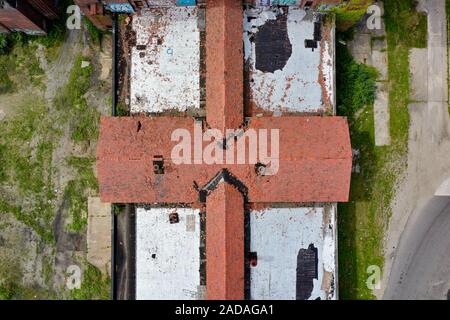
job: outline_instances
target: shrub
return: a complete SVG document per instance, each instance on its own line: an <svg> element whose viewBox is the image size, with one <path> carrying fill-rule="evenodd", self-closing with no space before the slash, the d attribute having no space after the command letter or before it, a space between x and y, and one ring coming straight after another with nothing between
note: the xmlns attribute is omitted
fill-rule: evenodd
<svg viewBox="0 0 450 320"><path fill-rule="evenodd" d="M84 23L88 32L93 43L98 44L100 44L101 39L103 35L103 32L98 29L97 28L90 20L85 17L84 18Z"/></svg>
<svg viewBox="0 0 450 320"><path fill-rule="evenodd" d="M352 117L357 110L366 105L373 104L375 98L376 88L376 80L378 73L375 68L362 64L357 63L350 54L345 46L341 44L337 44L337 80L337 103L340 114L350 117Z"/></svg>

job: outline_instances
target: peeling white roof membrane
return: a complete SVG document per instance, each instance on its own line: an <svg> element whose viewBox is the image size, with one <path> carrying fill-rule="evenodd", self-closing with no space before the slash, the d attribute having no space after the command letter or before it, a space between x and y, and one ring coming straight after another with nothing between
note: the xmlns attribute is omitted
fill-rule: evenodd
<svg viewBox="0 0 450 320"><path fill-rule="evenodd" d="M305 48L305 39L314 39L314 15L302 9L293 7L286 8L266 7L244 10L244 40L245 60L249 62L251 96L257 108L270 111L301 112L312 113L325 111L326 107L323 97L327 97L330 104L334 104L334 49L333 40L334 26L322 23L322 34L327 34L331 38L316 42L318 47L314 51L310 48ZM288 60L282 69L271 72L264 72L257 69L255 36L268 21L279 19L287 11L287 30L289 42L292 47L292 52ZM275 55L274 59L279 59ZM274 44L275 47L280 44Z"/></svg>
<svg viewBox="0 0 450 320"><path fill-rule="evenodd" d="M312 244L317 250L318 261L317 266L317 279L313 279L313 288L309 299L336 299L335 285L336 273L336 261L335 252L337 248L336 243L336 209L334 205L323 207L271 208L260 211L251 211L250 216L250 251L257 253L257 265L250 267L250 294L252 299L283 299L287 300L296 299L297 295L297 261L300 249L307 249Z"/></svg>
<svg viewBox="0 0 450 320"><path fill-rule="evenodd" d="M200 107L200 34L198 24L198 9L194 7L165 7L163 8L154 8L142 10L141 14L133 17L133 29L136 33L136 46L131 49L131 78L130 83L131 113L137 113L141 112L156 113L171 110L186 111L187 109Z"/></svg>
<svg viewBox="0 0 450 320"><path fill-rule="evenodd" d="M136 299L141 300L145 299L152 300L166 299L187 300L199 298L200 272L200 223L199 210L188 208L153 208L149 209L137 208L136 213ZM179 222L171 224L169 220L169 214L174 211L178 212Z"/></svg>

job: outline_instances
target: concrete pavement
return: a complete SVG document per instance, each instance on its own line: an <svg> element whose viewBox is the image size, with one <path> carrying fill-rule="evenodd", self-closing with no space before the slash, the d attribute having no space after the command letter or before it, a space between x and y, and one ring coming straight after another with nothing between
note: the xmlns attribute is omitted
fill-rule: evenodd
<svg viewBox="0 0 450 320"><path fill-rule="evenodd" d="M369 65L375 68L379 73L377 80L377 89L374 104L374 123L375 145L380 146L391 145L390 128L390 116L388 103L389 99L388 70L388 63L387 44L384 21L382 19L381 29L368 30L367 25L367 15L361 21L356 28L356 32L353 40L348 42L348 47L352 55L357 62ZM383 15L384 13L384 6L381 0L377 4L381 9Z"/></svg>
<svg viewBox="0 0 450 320"><path fill-rule="evenodd" d="M385 246L386 250L384 276L382 284L384 291L383 299L446 299L450 284L450 196L434 196L439 187L450 175L450 129L448 112L447 55L447 36L445 8L445 0L428 0L421 3L422 7L428 12L428 30L429 34L427 54L428 63L426 68L419 68L412 66L412 90L425 101L409 105L411 119L408 148L408 166L406 174L403 178L392 206L393 214L390 222ZM426 87L416 87L421 85Z"/></svg>

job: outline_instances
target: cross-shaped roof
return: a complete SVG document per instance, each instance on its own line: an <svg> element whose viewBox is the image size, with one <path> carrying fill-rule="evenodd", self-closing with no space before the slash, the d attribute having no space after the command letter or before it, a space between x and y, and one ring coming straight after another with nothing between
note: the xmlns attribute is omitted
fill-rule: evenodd
<svg viewBox="0 0 450 320"><path fill-rule="evenodd" d="M207 299L244 299L244 203L263 203L344 202L348 200L352 162L352 156L347 119L340 117L309 116L253 117L244 121L243 98L242 2L238 0L208 0L206 8L206 119L201 122L192 118L164 116L152 117L102 117L97 153L97 166L101 197L103 201L118 203L184 203L196 206L206 206ZM258 171L256 163L238 164L211 164L199 163L198 155L193 151L189 157L190 164L177 164L179 159L173 158L172 149L178 143L170 139L174 129L185 129L193 138L199 125L200 131L215 127L224 133L227 129L260 130L279 129L279 171L273 175L265 175ZM191 140L191 150L205 147L209 142L199 147ZM155 162L161 161L159 169L154 167ZM247 139L245 145L247 151L251 146Z"/></svg>

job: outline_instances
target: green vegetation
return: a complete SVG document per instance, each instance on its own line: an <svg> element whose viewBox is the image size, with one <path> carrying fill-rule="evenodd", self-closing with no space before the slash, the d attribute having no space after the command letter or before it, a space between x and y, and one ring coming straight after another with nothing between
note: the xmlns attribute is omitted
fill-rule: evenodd
<svg viewBox="0 0 450 320"><path fill-rule="evenodd" d="M16 256L12 257L7 257L1 256L0 263L0 300L4 300L21 299L25 300L30 299L50 299L55 298L52 292L43 288L23 285L21 277L19 260L20 258L20 253L16 253Z"/></svg>
<svg viewBox="0 0 450 320"><path fill-rule="evenodd" d="M68 225L68 229L75 232L78 232L83 230L87 224L87 216L88 210L87 199L89 191L92 190L98 193L98 184L93 172L93 166L95 162L95 158L71 157L67 160L67 164L76 170L77 176L75 180L70 180L65 189L65 196L69 202L69 213L72 217L72 221L70 225Z"/></svg>
<svg viewBox="0 0 450 320"><path fill-rule="evenodd" d="M336 26L338 30L342 32L347 30L354 26L361 18L366 12L368 7L372 4L373 0L349 0L331 10L336 13Z"/></svg>
<svg viewBox="0 0 450 320"><path fill-rule="evenodd" d="M55 79L49 79L47 88L46 74L41 67L40 59L46 59L42 65L58 69L55 58L59 56L66 29L65 17L50 27L48 36L42 37L29 36L22 33L0 35L0 97L6 116L0 123L0 220L6 222L0 224L5 231L34 230L32 241L37 249L32 246L28 249L22 240L4 247L0 252L0 299L49 299L61 294L65 298L68 292L55 292L53 278L55 236L65 231L54 225L56 212L67 209L71 219L66 227L70 232L81 232L85 230L87 213L87 196L98 193L98 186L93 170L94 161L90 146L97 139L98 131L99 113L96 108L88 105L87 92L91 88L102 84L92 78L93 68L90 58L81 55L75 58L74 65L66 82L57 90L53 100L44 99L44 93L54 92ZM109 280L101 275L94 266L87 266L82 288L74 293L74 298L109 298ZM30 255L37 260L42 259L42 270L25 270L21 259ZM24 273L43 278L44 285L24 284ZM61 221L66 222L65 210ZM76 150L76 156L72 156L72 150ZM89 30L92 39L94 30ZM66 147L60 147L63 142ZM66 4L73 2L66 0Z"/></svg>
<svg viewBox="0 0 450 320"><path fill-rule="evenodd" d="M119 116L128 116L129 114L129 110L125 103L119 102L118 101L116 112L118 117Z"/></svg>
<svg viewBox="0 0 450 320"><path fill-rule="evenodd" d="M362 101L358 97L354 103L348 96L350 90L337 90L338 101L352 103L352 106L345 105L338 108L338 113L349 116L352 143L352 147L360 151L360 157L354 161L360 166L360 172L352 175L350 198L350 203L339 204L339 266L340 296L344 299L373 299L373 293L366 287L367 269L370 265L376 265L382 268L384 264L383 249L384 233L391 214L390 205L394 195L397 179L406 167L407 144L409 123L408 105L409 101L409 48L414 47L426 47L426 16L413 11L413 0L394 0L385 2L385 22L387 35L388 53L390 126L391 146L375 147L373 107L369 100L367 105L357 111L355 107ZM352 69L353 62L349 60L341 47L338 52L338 82L347 84L349 75L339 71ZM364 85L359 85L365 88L370 87L370 77L363 77ZM363 92L367 90L355 88L356 92Z"/></svg>
<svg viewBox="0 0 450 320"><path fill-rule="evenodd" d="M108 300L110 297L110 279L106 276L102 275L101 271L91 264L87 263L83 275L80 289L74 289L71 294L73 299L80 300L99 300L97 299Z"/></svg>
<svg viewBox="0 0 450 320"><path fill-rule="evenodd" d="M90 77L93 70L89 57L78 56L76 60L66 85L59 89L53 101L53 104L57 110L62 111L71 124L74 124L71 129L71 136L74 141L79 142L95 140L98 134L98 130L99 112L94 108L89 107L84 96L90 85ZM82 67L83 61L89 64L88 66Z"/></svg>
<svg viewBox="0 0 450 320"><path fill-rule="evenodd" d="M59 89L53 103L56 112L50 112L42 98L36 97L30 97L18 109L22 111L10 120L0 122L0 145L2 165L0 172L0 186L10 190L10 193L3 193L0 197L0 213L11 213L18 219L33 229L44 241L53 242L52 225L54 214L54 201L56 196L52 182L53 169L52 156L55 145L62 133L61 126L69 126L72 139L79 143L88 143L97 137L99 114L97 110L88 106L84 96L90 85L90 76L92 72L92 66L81 67L82 61L90 61L86 58L81 56L76 59L74 67L66 85ZM74 231L81 231L86 223L87 191L85 187L96 191L97 187L92 174L87 173L88 168L92 172L92 159L83 160L73 158L67 162L75 169L78 175L76 179L70 181L65 190L66 194L69 198L69 204L73 219L70 229ZM34 68L33 56L29 56L28 48L13 48L12 53L17 52L17 56L8 55L0 58L10 59L15 61L10 70L16 71L20 70L29 75L35 73Z"/></svg>
<svg viewBox="0 0 450 320"><path fill-rule="evenodd" d="M36 52L37 47L33 44L26 43L14 46L7 54L0 54L0 94L9 93L13 92L19 88L25 88L31 86L42 87L42 81L44 76L44 72L41 67Z"/></svg>
<svg viewBox="0 0 450 320"><path fill-rule="evenodd" d="M85 17L84 17L83 21L90 36L91 41L95 44L100 44L103 34L103 32L98 29L90 20Z"/></svg>
<svg viewBox="0 0 450 320"><path fill-rule="evenodd" d="M53 143L55 136L51 119L45 116L47 111L43 100L31 98L21 106L22 111L14 120L0 122L0 130L2 134L0 138L0 144L2 152L2 165L1 178L2 184L14 190L14 196L3 193L0 197L0 212L11 212L16 218L32 228L46 241L52 241L51 224L53 220L53 201L55 197L52 182L52 161ZM21 206L15 203L14 198L20 198Z"/></svg>
<svg viewBox="0 0 450 320"><path fill-rule="evenodd" d="M0 286L0 300L10 300L13 298L14 294L15 291L13 287L12 288L8 282L8 285L6 285Z"/></svg>
<svg viewBox="0 0 450 320"><path fill-rule="evenodd" d="M9 75L8 75L11 69L11 67L7 62L8 59L4 59L4 58L0 56L0 94L2 94L14 91L14 84Z"/></svg>
<svg viewBox="0 0 450 320"><path fill-rule="evenodd" d="M337 55L340 61L337 67L337 77L340 79L345 79L345 81L338 82L337 87L338 96L337 97L337 103L340 108L340 114L345 116L352 117L355 113L366 105L372 105L375 99L376 85L376 80L378 73L375 68L362 64L358 64L352 57L345 46L338 44L337 47Z"/></svg>

